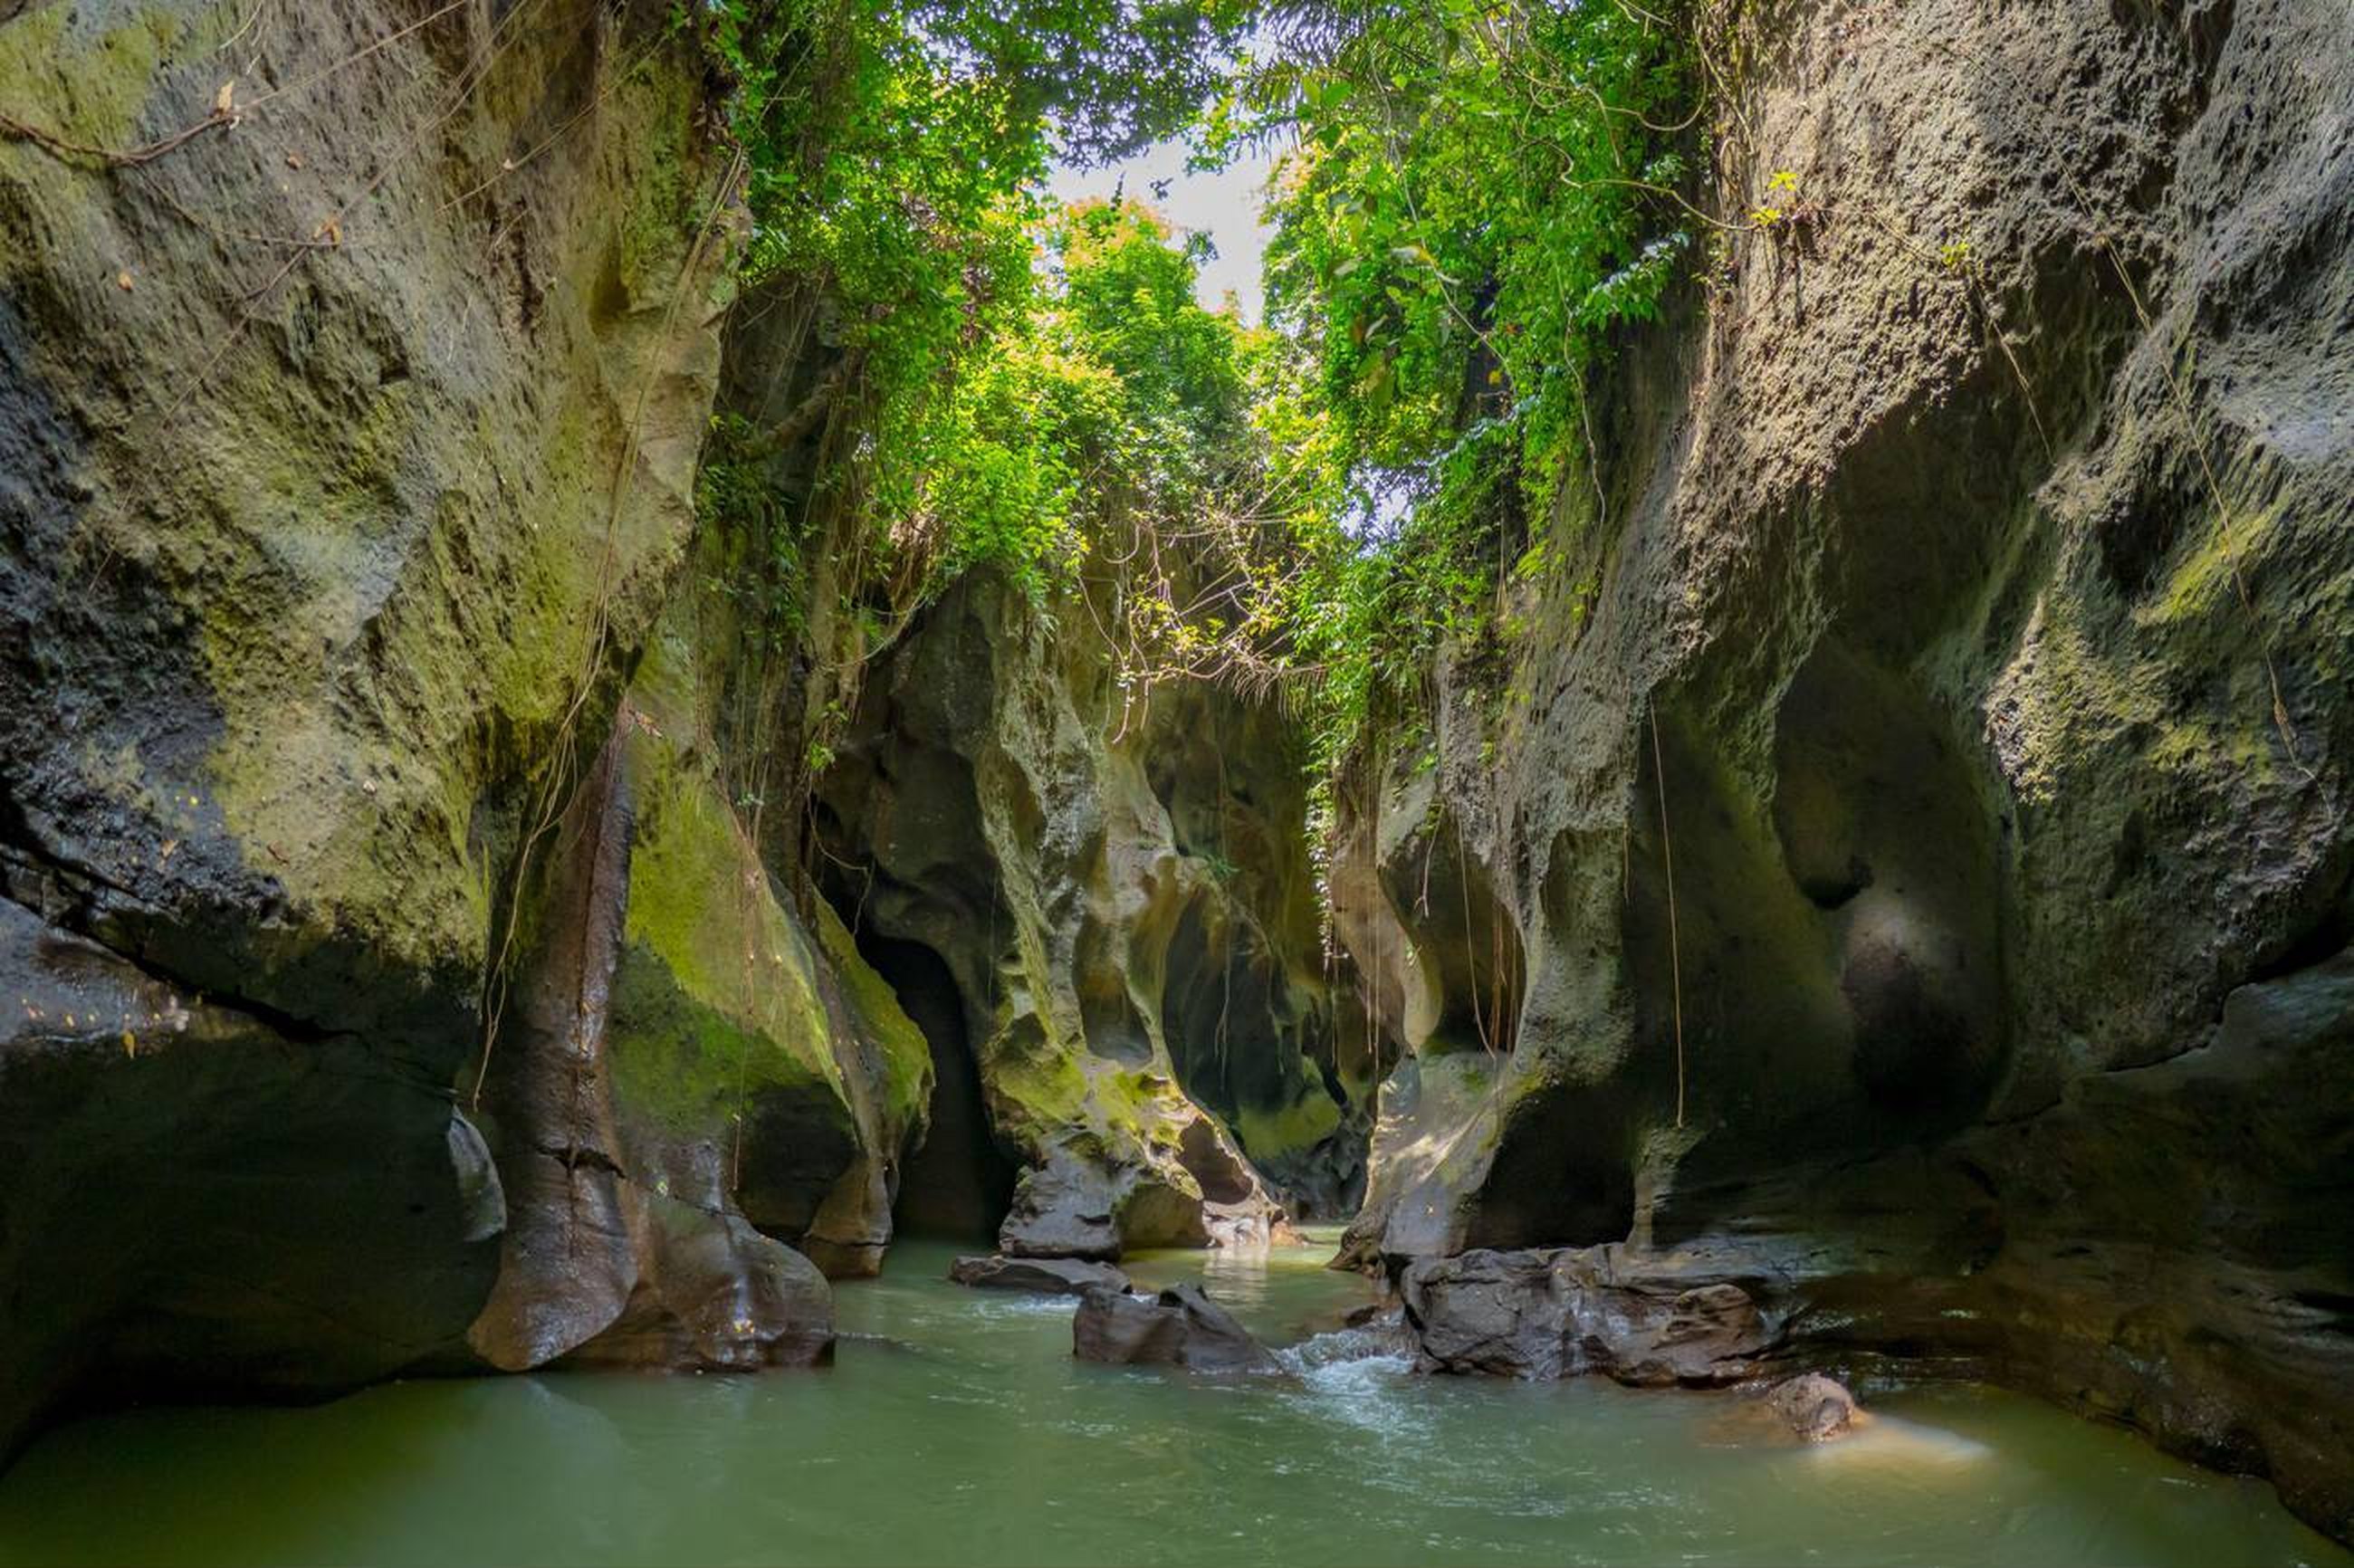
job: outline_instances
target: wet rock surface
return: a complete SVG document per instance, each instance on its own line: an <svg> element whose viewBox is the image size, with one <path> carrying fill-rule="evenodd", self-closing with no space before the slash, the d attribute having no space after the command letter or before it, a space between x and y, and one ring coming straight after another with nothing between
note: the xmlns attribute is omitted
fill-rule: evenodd
<svg viewBox="0 0 2354 1568"><path fill-rule="evenodd" d="M1204 1228L1210 1245L1220 1247L1248 1248L1304 1245L1304 1238L1284 1209L1267 1197L1256 1195L1238 1203L1205 1202L1203 1206Z"/></svg>
<svg viewBox="0 0 2354 1568"><path fill-rule="evenodd" d="M1117 1196L1133 1200L1134 1174L1066 1149L1057 1148L1044 1163L1023 1172L1015 1188L1011 1207L999 1232L999 1245L1008 1256L1114 1260L1123 1249L1122 1231L1115 1222L1116 1183L1129 1189ZM1117 1181L1122 1174L1129 1178L1125 1184Z"/></svg>
<svg viewBox="0 0 2354 1568"><path fill-rule="evenodd" d="M0 1455L68 1400L323 1393L411 1367L448 1372L587 1361L684 1367L807 1361L826 1351L827 1287L796 1242L836 1273L872 1272L887 1240L895 1177L928 1093L922 1041L825 911L794 909L718 783L730 740L712 721L730 656L696 635L693 478L718 381L734 242L699 56L643 10L557 2L493 49L487 10L349 5L292 25L171 0L133 11L0 6L0 92L14 115L80 146L140 146L202 120L228 68L301 85L124 177L34 137L0 137L0 227L30 237L0 261L0 977L25 1001L0 1044L0 1267L69 1286L0 1298ZM312 232L330 192L359 191L345 247L273 245Z"/></svg>
<svg viewBox="0 0 2354 1568"><path fill-rule="evenodd" d="M1303 789L1276 712L1223 691L1179 687L1126 712L1102 647L1059 637L1042 609L988 570L969 574L924 611L865 680L840 759L819 783L818 823L828 847L828 891L862 942L895 951L937 998L928 1036L953 1057L936 1072L942 1083L971 1078L985 1126L956 1130L967 1171L1010 1155L1016 1175L995 1239L1006 1255L1112 1259L1137 1248L1261 1243L1283 1236L1291 1204L1269 1181L1291 1179L1310 1205L1344 1203L1364 1130L1352 1113L1336 1037L1305 848ZM1058 600L1053 614L1083 619L1102 607Z"/></svg>
<svg viewBox="0 0 2354 1568"><path fill-rule="evenodd" d="M494 1273L505 1213L498 1174L478 1131L425 1072L386 1060L350 1037L322 1037L202 998L0 895L0 1460L47 1410L73 1397L320 1397L416 1364L451 1361Z"/></svg>
<svg viewBox="0 0 2354 1568"><path fill-rule="evenodd" d="M738 1197L764 1212L779 1202L778 1182L811 1158L811 1144L837 1152L800 1179L801 1202L814 1204L835 1170L859 1181L853 1116L840 1077L774 1048L757 1075L748 1065L721 1099L768 1113L733 1139L737 1180L728 1180L722 1105L697 1104L683 1063L657 1084L633 1075L620 1053L661 1051L666 1040L648 1009L652 988L673 1005L694 971L666 967L642 918L649 861L672 828L640 818L642 793L656 780L631 746L629 709L567 818L545 892L546 938L522 959L514 1024L485 1070L485 1097L497 1124L510 1213L498 1280L468 1340L490 1366L514 1372L555 1362L723 1370L814 1362L830 1353L831 1291L814 1262L748 1223ZM781 1113L799 1133L784 1165L762 1124ZM628 987L619 982L634 956L650 969ZM797 934L781 928L766 934L780 944Z"/></svg>
<svg viewBox="0 0 2354 1568"><path fill-rule="evenodd" d="M1104 1263L1071 1258L1018 1258L994 1255L960 1257L953 1261L948 1276L953 1282L975 1287L1080 1296L1096 1289L1129 1290L1129 1279L1121 1270Z"/></svg>
<svg viewBox="0 0 2354 1568"><path fill-rule="evenodd" d="M1796 14L1743 88L1743 144L1814 217L1729 241L1705 305L1688 295L1596 385L1597 464L1549 522L1555 570L1513 584L1511 703L1478 660L1441 661L1433 743L1347 803L1329 871L1339 963L1325 967L1302 784L1278 706L1218 689L1116 692L1076 600L1044 607L982 570L896 631L855 694L747 665L742 625L695 586L737 542L695 536L694 473L716 396L750 419L834 372L772 299L723 342L729 241L704 73L646 8L557 0L493 51L494 7L329 6L239 44L288 93L129 174L0 138L0 1453L75 1396L323 1393L414 1367L758 1366L823 1358L831 1277L874 1274L908 1196L1037 1273L1070 1281L1136 1247L1282 1241L1288 1213L1352 1212L1348 1260L1398 1280L1420 1356L1434 1369L1711 1385L1813 1362L2000 1379L2134 1426L2206 1463L2271 1477L2304 1518L2354 1539L2354 730L2345 629L2354 624L2353 227L2349 17L2292 0L2101 7L1824 5ZM72 146L143 146L204 120L240 9L164 0L142 8L0 5L0 103ZM1207 1298L1094 1294L1080 1320L1108 1358L1253 1365L1261 1357ZM801 712L854 706L808 828L744 810L777 683ZM330 193L366 188L347 246L305 244Z"/></svg>
<svg viewBox="0 0 2354 1568"><path fill-rule="evenodd" d="M510 1205L488 1149L503 1129L452 1105L484 1030L479 1005L519 823L578 710L592 757L620 684L604 657L642 639L680 562L716 366L728 241L697 247L718 170L691 120L701 75L629 16L561 0L494 51L486 10L351 4L280 26L193 0L133 7L0 6L0 96L13 119L83 147L142 146L203 122L226 76L305 85L125 175L28 137L0 137L0 1456L41 1414L78 1398L323 1394L403 1369L469 1364L463 1329L490 1294ZM576 91L602 106L593 123L524 167L502 159L574 111ZM302 243L343 203L349 246ZM497 217L463 196L497 186Z"/></svg>
<svg viewBox="0 0 2354 1568"><path fill-rule="evenodd" d="M1280 1372L1280 1363L1233 1318L1193 1285L1179 1285L1149 1296L1100 1287L1087 1291L1074 1318L1074 1354L1081 1360L1117 1364L1169 1364L1204 1373L1262 1373Z"/></svg>
<svg viewBox="0 0 2354 1568"><path fill-rule="evenodd" d="M1650 1267L1615 1246L1511 1253L1482 1251L1413 1263L1401 1277L1400 1292L1425 1370L1551 1379L1595 1372L1636 1386L1718 1386L1754 1376L1756 1360L1776 1339L1757 1304L1742 1287L1725 1280L1696 1281L1670 1267Z"/></svg>
<svg viewBox="0 0 2354 1568"><path fill-rule="evenodd" d="M1854 1426L1862 1411L1852 1393L1840 1382L1819 1373L1807 1373L1774 1385L1766 1394L1767 1405L1802 1441L1827 1442L1846 1434Z"/></svg>

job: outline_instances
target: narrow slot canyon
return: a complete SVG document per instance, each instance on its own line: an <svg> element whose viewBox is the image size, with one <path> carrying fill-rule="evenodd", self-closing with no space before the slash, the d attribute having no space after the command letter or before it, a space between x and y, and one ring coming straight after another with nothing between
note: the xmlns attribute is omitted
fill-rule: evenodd
<svg viewBox="0 0 2354 1568"><path fill-rule="evenodd" d="M0 1564L2354 1564L2354 9L2314 0L0 0Z"/></svg>

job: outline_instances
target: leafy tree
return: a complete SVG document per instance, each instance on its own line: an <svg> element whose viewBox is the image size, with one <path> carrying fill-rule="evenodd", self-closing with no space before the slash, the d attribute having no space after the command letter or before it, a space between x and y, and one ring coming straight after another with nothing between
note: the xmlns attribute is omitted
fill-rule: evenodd
<svg viewBox="0 0 2354 1568"><path fill-rule="evenodd" d="M1232 316L1205 311L1194 301L1198 250L1175 244L1166 224L1140 203L1092 202L1049 213L1034 230L1041 262L1023 316L975 350L940 418L927 432L917 461L927 477L917 529L946 538L940 580L987 561L1041 598L1057 577L1068 578L1088 554L1088 542L1140 529L1182 533L1254 468L1244 363L1247 335Z"/></svg>

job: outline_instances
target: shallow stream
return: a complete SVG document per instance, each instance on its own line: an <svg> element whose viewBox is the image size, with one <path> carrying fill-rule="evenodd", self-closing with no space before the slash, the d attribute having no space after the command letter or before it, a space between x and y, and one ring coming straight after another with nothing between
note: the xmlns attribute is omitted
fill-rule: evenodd
<svg viewBox="0 0 2354 1568"><path fill-rule="evenodd" d="M1594 1378L1554 1386L1416 1376L1358 1333L1329 1333L1371 1287L1320 1266L1331 1249L1325 1245L1266 1255L1161 1255L1130 1263L1140 1284L1198 1277L1299 1370L1296 1382L1215 1383L1071 1361L1071 1301L972 1291L944 1282L950 1248L902 1243L884 1280L837 1287L840 1356L830 1372L677 1378L580 1374L392 1384L313 1409L156 1409L83 1421L49 1435L0 1481L0 1563L1818 1563L2259 1564L2354 1562L2285 1514L2264 1484L2208 1474L2165 1457L2138 1439L2005 1393L1945 1388L1878 1394L1871 1430L1819 1448L1777 1437L1747 1402L1731 1396L1630 1392Z"/></svg>

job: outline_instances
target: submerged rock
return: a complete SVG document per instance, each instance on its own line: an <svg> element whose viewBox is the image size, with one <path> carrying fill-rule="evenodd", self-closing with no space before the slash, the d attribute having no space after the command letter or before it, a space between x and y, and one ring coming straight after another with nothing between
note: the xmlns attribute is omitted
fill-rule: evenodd
<svg viewBox="0 0 2354 1568"><path fill-rule="evenodd" d="M1005 1289L1046 1294L1083 1295L1097 1287L1124 1292L1129 1287L1129 1279L1121 1270L1108 1264L1071 1258L1017 1258L997 1254L960 1257L951 1264L948 1277L953 1282L979 1288Z"/></svg>
<svg viewBox="0 0 2354 1568"><path fill-rule="evenodd" d="M1618 1246L1513 1252L1479 1251L1414 1264L1400 1281L1404 1302L1426 1371L1493 1372L1539 1380L1596 1372L1636 1386L1718 1386L1747 1379L1773 1338L1755 1301L1739 1286L1723 1280L1696 1282L1670 1268L1647 1269Z"/></svg>
<svg viewBox="0 0 2354 1568"><path fill-rule="evenodd" d="M1847 1434L1863 1414L1852 1393L1838 1381L1822 1373L1805 1373L1775 1385L1766 1395L1769 1407L1803 1440L1820 1443Z"/></svg>
<svg viewBox="0 0 2354 1568"><path fill-rule="evenodd" d="M1268 1372L1281 1370L1274 1356L1230 1315L1193 1285L1179 1285L1149 1297L1123 1290L1095 1288L1087 1292L1074 1319L1074 1353L1078 1359L1117 1364L1172 1364L1204 1372Z"/></svg>

